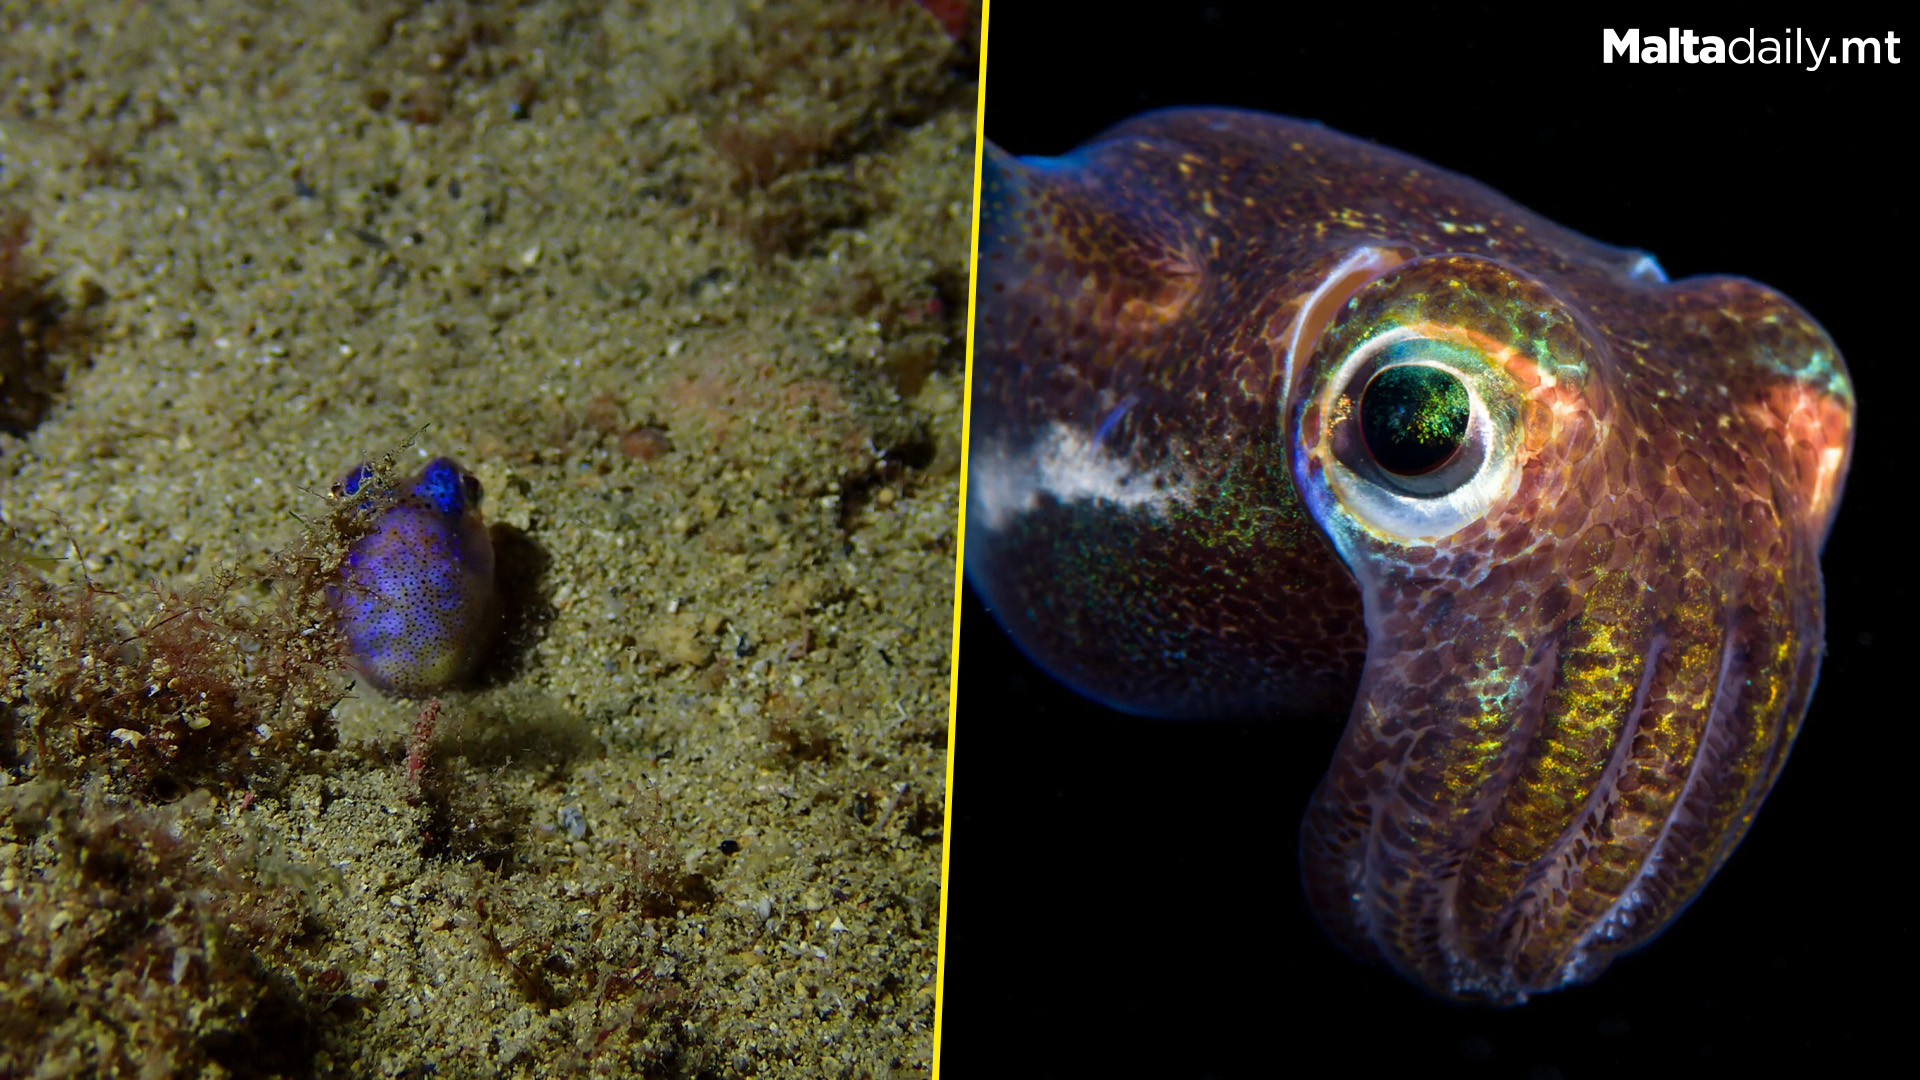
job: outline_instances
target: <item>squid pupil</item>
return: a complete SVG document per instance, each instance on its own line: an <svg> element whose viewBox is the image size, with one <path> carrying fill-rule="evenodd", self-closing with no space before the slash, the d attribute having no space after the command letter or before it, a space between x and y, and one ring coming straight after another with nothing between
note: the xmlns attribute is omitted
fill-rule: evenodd
<svg viewBox="0 0 1920 1080"><path fill-rule="evenodd" d="M1386 369L1375 375L1364 390L1358 411L1362 434L1369 452L1380 467L1397 475L1412 476L1427 473L1448 462L1465 439L1471 408L1468 394L1459 379L1443 369L1424 365L1403 365Z"/></svg>

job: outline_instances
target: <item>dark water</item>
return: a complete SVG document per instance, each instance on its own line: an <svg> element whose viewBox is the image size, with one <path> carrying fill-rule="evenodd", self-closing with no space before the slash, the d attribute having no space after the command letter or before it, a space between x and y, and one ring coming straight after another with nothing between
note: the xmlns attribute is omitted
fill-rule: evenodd
<svg viewBox="0 0 1920 1080"><path fill-rule="evenodd" d="M1294 832L1339 726L1170 724L1126 717L1079 700L1027 664L971 596L963 616L942 1056L949 1074L1216 1076L1462 1074L1538 1079L1619 1074L1715 1076L1812 1062L1838 1069L1886 1051L1894 1003L1910 999L1914 941L1897 863L1910 788L1904 739L1913 595L1883 499L1907 455L1898 409L1917 389L1894 338L1913 226L1883 121L1899 68L1603 67L1600 25L1664 30L1670 18L1597 11L1585 26L1479 6L1400 12L1221 4L1126 15L1101 5L997 5L990 29L986 135L1013 153L1058 153L1139 110L1166 105L1234 104L1319 119L1482 180L1544 215L1607 242L1653 251L1671 276L1737 272L1790 294L1826 326L1845 352L1861 403L1854 467L1826 556L1829 656L1794 754L1740 850L1666 935L1589 985L1499 1013L1433 1002L1391 975L1354 964L1319 936L1298 889ZM1828 24L1802 13L1807 35L1879 34L1894 28ZM1745 34L1748 27L1698 21L1696 33Z"/></svg>

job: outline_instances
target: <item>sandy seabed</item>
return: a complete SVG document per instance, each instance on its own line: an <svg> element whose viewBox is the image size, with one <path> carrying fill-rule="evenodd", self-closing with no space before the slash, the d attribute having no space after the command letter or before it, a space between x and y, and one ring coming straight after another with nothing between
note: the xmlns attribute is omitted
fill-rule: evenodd
<svg viewBox="0 0 1920 1080"><path fill-rule="evenodd" d="M0 389L0 561L8 579L0 649L0 1076L876 1076L925 1075L931 1063L977 34L953 34L915 3L668 3L0 3L0 270L17 326ZM350 465L390 454L403 472L444 453L479 476L513 605L479 685L443 695L428 738L419 701L387 700L336 665L297 677L298 704L253 687L210 728L165 665L191 621L239 681L257 680L275 628L298 634L286 574L327 555L328 487ZM225 751L184 752L223 731Z"/></svg>

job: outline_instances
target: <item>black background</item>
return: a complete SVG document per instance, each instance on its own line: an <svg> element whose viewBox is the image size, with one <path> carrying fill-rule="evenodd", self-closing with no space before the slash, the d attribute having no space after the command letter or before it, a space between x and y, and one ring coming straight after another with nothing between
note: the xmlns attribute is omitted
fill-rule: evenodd
<svg viewBox="0 0 1920 1080"><path fill-rule="evenodd" d="M1747 25L1699 14L1551 7L1320 5L1063 5L1001 1L989 26L985 133L1013 154L1058 154L1139 110L1170 105L1240 105L1314 119L1485 181L1543 215L1607 242L1653 251L1672 277L1729 272L1762 280L1800 301L1840 343L1859 393L1857 440L1845 501L1825 553L1829 657L1797 747L1746 842L1685 915L1649 948L1620 960L1596 983L1503 1012L1449 1006L1345 957L1320 936L1299 894L1295 829L1339 734L1338 725L1174 723L1128 718L1075 697L1026 662L970 592L963 607L943 1002L943 1076L1392 1074L1554 1077L1766 1074L1790 1065L1840 1070L1869 1059L1903 1073L1914 1063L1908 1038L1893 1058L1893 1015L1912 1016L1915 916L1905 851L1914 794L1913 600L1906 461L1915 438L1903 407L1913 400L1911 171L1895 167L1912 136L1910 64L1835 68L1601 65L1601 26L1744 35ZM1901 27L1833 16L1812 4L1758 32L1799 24L1813 37L1878 36Z"/></svg>

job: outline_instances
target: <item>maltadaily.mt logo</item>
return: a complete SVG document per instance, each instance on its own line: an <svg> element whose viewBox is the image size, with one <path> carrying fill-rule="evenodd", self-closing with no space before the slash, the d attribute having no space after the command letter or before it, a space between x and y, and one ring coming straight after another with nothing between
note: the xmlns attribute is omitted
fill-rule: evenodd
<svg viewBox="0 0 1920 1080"><path fill-rule="evenodd" d="M1623 57L1627 63L1664 64L1797 64L1812 72L1826 63L1849 64L1898 64L1897 47L1902 39L1890 31L1882 37L1842 37L1835 51L1831 37L1811 38L1798 28L1785 29L1779 37L1760 37L1752 27L1745 36L1720 37L1675 27L1662 34L1631 29L1624 31L1603 29L1603 62L1610 64Z"/></svg>

